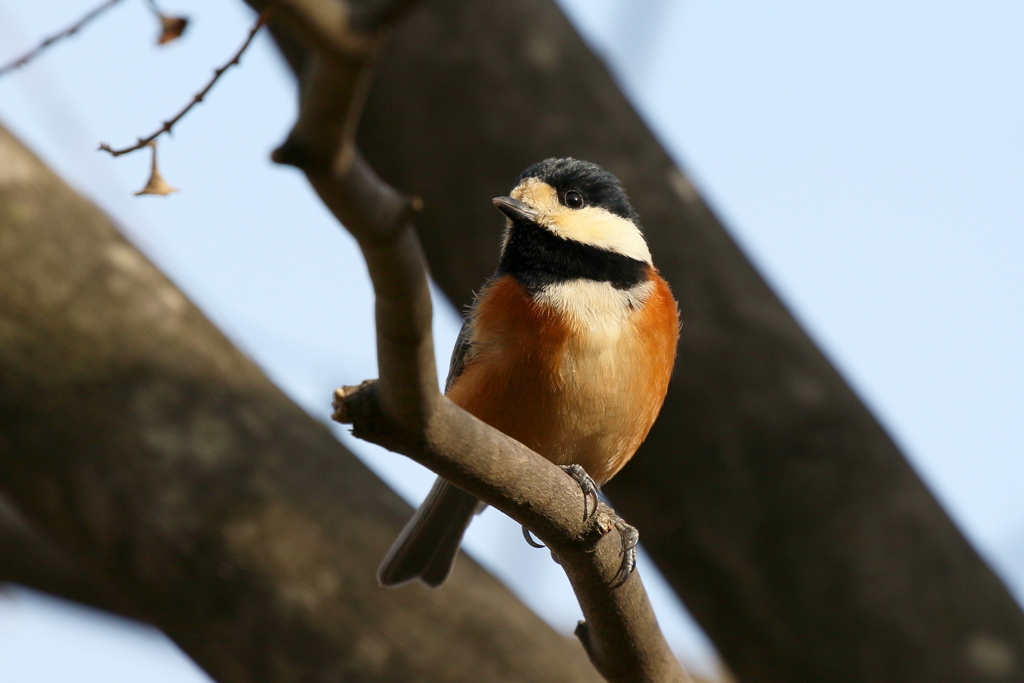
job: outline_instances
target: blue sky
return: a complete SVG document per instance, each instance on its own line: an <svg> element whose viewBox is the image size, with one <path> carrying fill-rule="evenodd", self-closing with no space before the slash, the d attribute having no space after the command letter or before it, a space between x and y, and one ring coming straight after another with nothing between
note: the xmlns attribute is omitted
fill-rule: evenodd
<svg viewBox="0 0 1024 683"><path fill-rule="evenodd" d="M964 531L1018 593L1024 596L1024 358L1024 276L1019 265L1024 258L1024 65L1018 36L1024 35L1024 5L1015 2L869 1L858 3L631 0L564 0L562 5L615 72L644 117L718 210L742 246L899 443ZM195 20L181 43L157 50L154 23L141 0L126 0L90 28L0 82L0 118L74 186L109 212L131 238L300 404L324 419L332 387L376 376L371 301L363 266L352 244L294 171L270 165L267 153L282 140L295 113L292 81L264 37L160 147L166 180L183 191L168 198L132 197L145 182L148 158L144 153L114 160L93 151L101 140L119 146L149 132L180 108L243 39L252 18L237 0L164 2ZM206 678L158 634L23 592L0 598L0 653L7 681L200 681ZM554 625L569 631L579 613L567 584L545 553L526 548L516 526L490 510L472 527L466 546ZM95 0L0 1L0 63L92 8ZM670 639L683 656L707 668L713 655L648 567L642 566ZM337 433L410 500L421 498L433 476L401 457L356 443ZM449 306L436 306L437 353L445 365L459 322Z"/></svg>

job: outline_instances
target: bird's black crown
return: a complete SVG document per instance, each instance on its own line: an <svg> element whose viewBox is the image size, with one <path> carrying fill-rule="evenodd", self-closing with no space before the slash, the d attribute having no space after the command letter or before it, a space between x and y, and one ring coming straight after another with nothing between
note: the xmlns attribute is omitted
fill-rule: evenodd
<svg viewBox="0 0 1024 683"><path fill-rule="evenodd" d="M639 226L639 216L631 204L618 178L594 163L570 158L550 158L527 167L517 179L516 185L528 178L536 178L546 183L556 190L561 201L570 190L575 190L583 194L587 205L600 207Z"/></svg>

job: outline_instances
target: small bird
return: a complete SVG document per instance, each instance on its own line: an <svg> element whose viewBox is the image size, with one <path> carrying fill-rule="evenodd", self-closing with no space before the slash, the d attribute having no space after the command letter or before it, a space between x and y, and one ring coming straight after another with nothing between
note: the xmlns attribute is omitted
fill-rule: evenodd
<svg viewBox="0 0 1024 683"><path fill-rule="evenodd" d="M460 407L566 469L588 492L610 480L629 460L646 437L662 406L672 371L679 332L677 304L653 263L636 214L617 178L595 164L570 158L545 160L530 166L520 175L510 196L492 199L495 206L507 217L497 271L476 296L453 351L445 394ZM479 500L440 477L384 559L377 575L381 586L395 587L415 579L438 588L449 576L464 533L474 514L484 508Z"/></svg>

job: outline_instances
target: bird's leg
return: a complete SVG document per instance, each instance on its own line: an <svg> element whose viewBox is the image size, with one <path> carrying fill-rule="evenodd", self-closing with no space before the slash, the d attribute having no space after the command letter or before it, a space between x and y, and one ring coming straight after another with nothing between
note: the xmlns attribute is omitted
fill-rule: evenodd
<svg viewBox="0 0 1024 683"><path fill-rule="evenodd" d="M630 525L617 515L612 514L612 523L620 536L622 547L622 559L619 569L614 578L615 586L620 586L626 581L635 569L637 557L637 547L639 540L639 534L635 527Z"/></svg>
<svg viewBox="0 0 1024 683"><path fill-rule="evenodd" d="M584 496L584 513L583 518L585 522L590 515L597 512L600 501L598 495L598 487L596 483L589 475L581 465L574 464L560 466L571 478L579 484ZM591 497L594 502L594 507L592 512L589 510L588 501Z"/></svg>

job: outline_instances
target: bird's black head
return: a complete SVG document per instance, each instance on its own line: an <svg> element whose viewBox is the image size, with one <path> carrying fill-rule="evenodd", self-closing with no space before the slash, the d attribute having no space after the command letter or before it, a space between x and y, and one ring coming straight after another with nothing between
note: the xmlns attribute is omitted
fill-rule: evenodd
<svg viewBox="0 0 1024 683"><path fill-rule="evenodd" d="M532 287L573 279L586 279L609 283L620 289L629 288L644 280L651 261L649 250L639 227L639 219L617 178L593 163L568 158L545 160L530 166L521 174L510 196L494 198L495 206L508 217L499 271L511 274Z"/></svg>

